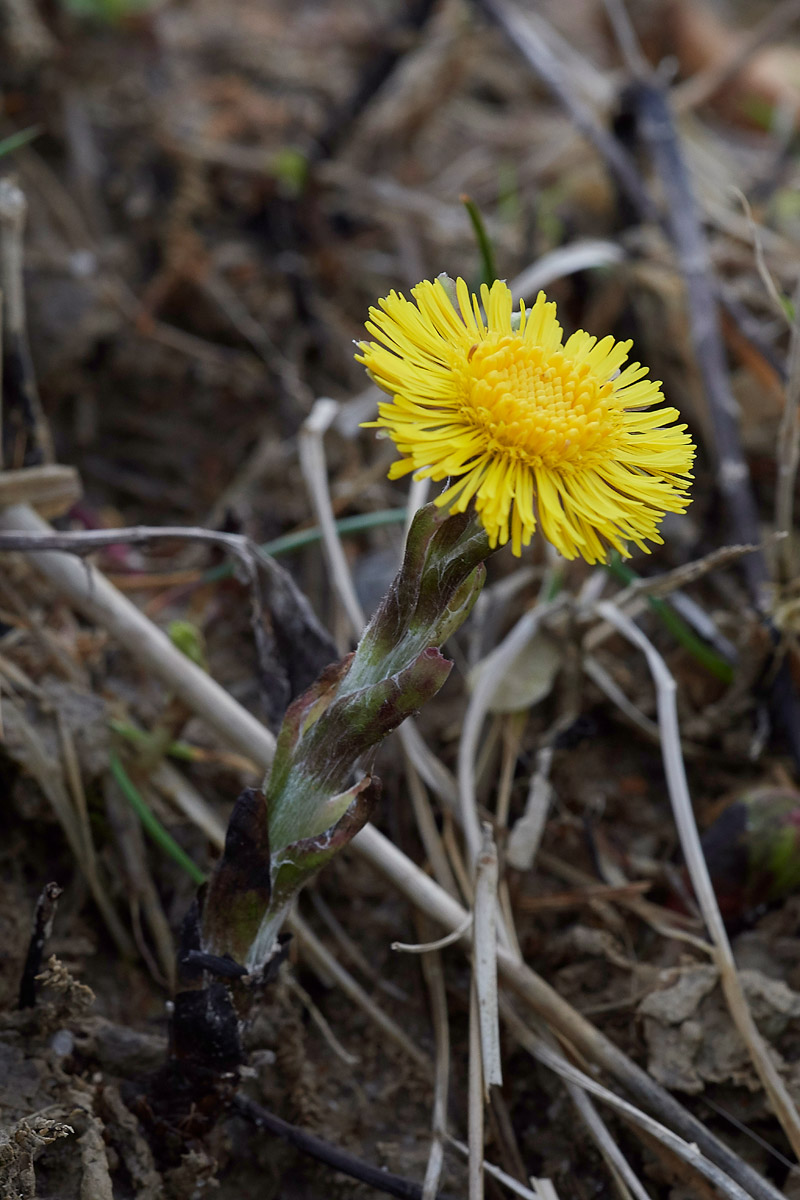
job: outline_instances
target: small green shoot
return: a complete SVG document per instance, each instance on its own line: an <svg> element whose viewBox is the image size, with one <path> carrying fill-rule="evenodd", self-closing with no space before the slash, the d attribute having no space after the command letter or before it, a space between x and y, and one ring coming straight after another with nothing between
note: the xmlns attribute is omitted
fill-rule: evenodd
<svg viewBox="0 0 800 1200"><path fill-rule="evenodd" d="M136 813L143 827L154 843L190 876L193 881L198 887L205 882L206 876L164 827L149 807L127 772L117 754L112 751L109 758L110 769L115 780L124 796Z"/></svg>
<svg viewBox="0 0 800 1200"><path fill-rule="evenodd" d="M38 125L34 125L9 135L3 139L0 139L0 157L6 156L28 144L41 135L44 131L42 126Z"/></svg>
<svg viewBox="0 0 800 1200"><path fill-rule="evenodd" d="M718 679L728 685L734 680L734 667L697 636L673 607L666 600L656 597L648 597L648 604L674 638L681 645L703 666ZM616 552L612 552L607 568L611 575L626 586L639 579L639 575L624 563Z"/></svg>
<svg viewBox="0 0 800 1200"><path fill-rule="evenodd" d="M481 260L481 282L490 287L498 277L493 248L481 214L476 204L469 195L463 194L460 199L465 208L473 227Z"/></svg>

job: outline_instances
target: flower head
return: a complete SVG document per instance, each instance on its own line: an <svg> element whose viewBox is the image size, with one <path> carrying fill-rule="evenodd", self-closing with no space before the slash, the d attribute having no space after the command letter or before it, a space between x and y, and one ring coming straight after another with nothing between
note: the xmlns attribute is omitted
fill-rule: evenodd
<svg viewBox="0 0 800 1200"><path fill-rule="evenodd" d="M545 537L567 558L581 556L591 563L605 560L609 544L628 557L627 541L646 551L645 539L662 543L657 527L666 512L683 512L690 501L686 493L695 449L675 408L652 408L664 399L658 383L647 379L648 369L635 363L623 367L632 344L577 331L564 342L555 307L541 291L531 309L512 314L512 295L503 281L481 288L481 304L462 279L455 281L455 298L442 280L421 282L411 290L415 303L393 291L371 310L366 329L377 341L360 343L358 359L392 400L379 405L379 419L369 424L387 431L404 458L391 466L390 479L416 470L418 477L453 481L435 503L463 512L472 500L494 548L511 540L514 555L532 540L537 514Z"/></svg>

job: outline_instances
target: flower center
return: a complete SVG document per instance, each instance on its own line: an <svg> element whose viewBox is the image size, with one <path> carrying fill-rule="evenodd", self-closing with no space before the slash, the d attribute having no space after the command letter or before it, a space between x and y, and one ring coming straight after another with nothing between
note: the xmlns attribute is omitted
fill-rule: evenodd
<svg viewBox="0 0 800 1200"><path fill-rule="evenodd" d="M549 353L515 335L491 335L471 350L459 373L463 398L462 417L487 437L487 451L499 452L533 466L555 468L587 466L593 459L592 451L600 447L606 456L621 424L621 407L614 403L613 383L600 381L587 363L574 363L559 349Z"/></svg>

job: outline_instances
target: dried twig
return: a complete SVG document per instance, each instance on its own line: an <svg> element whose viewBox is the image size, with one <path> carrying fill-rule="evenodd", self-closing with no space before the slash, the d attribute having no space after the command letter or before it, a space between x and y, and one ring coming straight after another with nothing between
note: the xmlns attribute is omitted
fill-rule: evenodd
<svg viewBox="0 0 800 1200"><path fill-rule="evenodd" d="M514 297L532 301L540 289L545 289L552 283L569 275L589 269L615 265L625 261L625 252L617 243L598 239L587 239L576 241L543 254L508 284Z"/></svg>
<svg viewBox="0 0 800 1200"><path fill-rule="evenodd" d="M270 763L274 752L275 739L268 729L233 700L230 695L175 647L168 637L94 568L83 564L71 553L53 550L30 551L31 563L89 619L108 630L195 712L204 717L221 733L227 744L260 762ZM52 530L33 510L23 505L14 505L0 512L0 530L22 532L28 535L52 535Z"/></svg>
<svg viewBox="0 0 800 1200"><path fill-rule="evenodd" d="M644 654L656 686L663 759L668 788L685 861L702 915L715 948L715 956L723 989L734 1023L747 1046L753 1063L778 1118L796 1154L800 1159L800 1116L754 1022L741 986L732 952L705 860L690 798L683 760L675 699L676 685L662 657L641 630L610 602L599 602L597 612Z"/></svg>
<svg viewBox="0 0 800 1200"><path fill-rule="evenodd" d="M335 401L324 398L316 401L310 415L303 424L299 441L300 463L317 521L323 533L322 543L333 585L355 636L359 636L365 623L363 611L355 592L345 556L337 531L327 483L327 473L323 443L324 434L336 416L339 406Z"/></svg>
<svg viewBox="0 0 800 1200"><path fill-rule="evenodd" d="M53 551L31 554L31 560L80 611L118 637L144 665L187 701L227 742L264 769L269 769L274 751L274 737L205 673L178 652L166 636L95 570L88 572L73 556ZM741 1184L754 1200L781 1200L777 1190L704 1127L696 1118L554 992L541 978L501 947L497 958L501 975L537 1014L577 1047L588 1059L602 1066L640 1101L689 1140L697 1143L703 1153ZM367 825L351 845L418 907L450 931L468 923L468 912L375 828ZM0 528L47 533L49 527L29 509L15 508L0 514Z"/></svg>
<svg viewBox="0 0 800 1200"><path fill-rule="evenodd" d="M476 863L474 912L472 929L473 977L477 1002L484 1099L488 1099L490 1085L502 1085L502 1071L500 1053L497 984L497 903L498 861L490 824L484 823L482 831L482 844Z"/></svg>
<svg viewBox="0 0 800 1200"><path fill-rule="evenodd" d="M417 1064L427 1075L430 1068L429 1057L413 1042L399 1025L377 1004L316 936L306 921L296 912L290 916L287 925L297 938L300 949L313 965L321 964L324 973L332 979L350 999L360 1007L366 1014L402 1051L407 1058Z"/></svg>
<svg viewBox="0 0 800 1200"><path fill-rule="evenodd" d="M709 1180L729 1200L751 1200L751 1194L704 1156L696 1144L688 1143L671 1131L607 1089L589 1076L571 1065L564 1056L550 1047L527 1028L510 1006L503 1005L503 1017L519 1043L535 1058L566 1080L572 1081L585 1091L595 1095L617 1111L629 1118L633 1124L645 1130Z"/></svg>
<svg viewBox="0 0 800 1200"><path fill-rule="evenodd" d="M368 1164L308 1132L283 1120L242 1095L237 1093L231 1104L232 1110L262 1129L266 1130L287 1141L303 1152L350 1177L366 1183L379 1192L406 1200L422 1200L422 1188L409 1180ZM443 1193L440 1200L447 1200Z"/></svg>
<svg viewBox="0 0 800 1200"><path fill-rule="evenodd" d="M450 1061L450 1038L446 991L440 956L437 951L423 956L421 965L430 998L435 1044L435 1067L432 1124L433 1135L424 1179L422 1200L435 1200L443 1164L443 1140L447 1130L447 1119Z"/></svg>
<svg viewBox="0 0 800 1200"><path fill-rule="evenodd" d="M524 614L505 638L486 658L478 678L464 718L458 756L459 810L462 828L470 857L473 863L480 852L481 832L477 809L476 766L478 739L490 703L499 685L520 653L533 637L544 619L564 604L563 597L545 604L539 604Z"/></svg>
<svg viewBox="0 0 800 1200"><path fill-rule="evenodd" d="M461 940L465 933L472 928L473 920L472 914L467 914L463 922L451 932L434 941L423 943L405 943L396 941L391 943L391 948L396 951L424 955L437 952Z"/></svg>
<svg viewBox="0 0 800 1200"><path fill-rule="evenodd" d="M36 978L40 971L44 947L51 934L59 897L63 890L56 882L50 882L44 887L37 901L34 916L33 928L20 983L18 1005L20 1009L34 1006L36 1001Z"/></svg>
<svg viewBox="0 0 800 1200"><path fill-rule="evenodd" d="M740 1185L739 1196L744 1192L757 1200L780 1200L778 1191L718 1139L701 1123L553 990L543 979L501 946L498 950L498 968L506 983L544 1020L588 1059L600 1065L625 1086L638 1102L658 1115ZM465 924L467 912L376 829L368 824L356 837L351 844L404 894L414 905L452 931Z"/></svg>
<svg viewBox="0 0 800 1200"><path fill-rule="evenodd" d="M468 1158L468 1200L484 1200L484 1117L485 1087L482 1061L478 995L474 977L473 978L470 993L468 1045L468 1094L467 1098Z"/></svg>
<svg viewBox="0 0 800 1200"><path fill-rule="evenodd" d="M757 545L760 541L759 521L738 431L738 409L732 393L712 278L713 274L706 241L686 165L678 140L664 90L655 81L639 79L630 86L629 95L664 189L666 205L666 223L677 254L680 270L685 280L690 334L707 395L717 458L716 479L736 541ZM765 587L768 575L764 554L757 551L743 558L743 569L757 607L763 612L766 604Z"/></svg>

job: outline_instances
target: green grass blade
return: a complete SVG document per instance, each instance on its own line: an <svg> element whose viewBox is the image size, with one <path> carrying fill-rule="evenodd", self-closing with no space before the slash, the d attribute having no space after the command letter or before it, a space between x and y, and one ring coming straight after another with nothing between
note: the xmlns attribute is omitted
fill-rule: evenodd
<svg viewBox="0 0 800 1200"><path fill-rule="evenodd" d="M188 874L194 883L199 886L206 881L206 876L165 828L148 806L128 774L118 756L112 750L109 760L111 772L121 791L136 813L143 827L154 843Z"/></svg>

